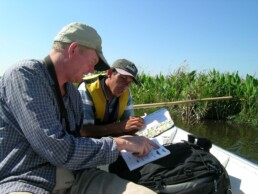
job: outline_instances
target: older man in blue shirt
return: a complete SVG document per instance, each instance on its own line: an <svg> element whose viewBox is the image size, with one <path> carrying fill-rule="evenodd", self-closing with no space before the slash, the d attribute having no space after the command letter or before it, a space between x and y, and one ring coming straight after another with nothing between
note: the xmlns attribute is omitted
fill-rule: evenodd
<svg viewBox="0 0 258 194"><path fill-rule="evenodd" d="M135 153L141 156L146 155L155 144L143 137L122 136L116 138L106 137L99 139L80 137L78 132L82 126L83 118L82 101L79 93L72 83L81 81L84 74L98 70L104 70L109 67L102 53L101 44L101 39L96 30L87 25L79 23L71 23L63 28L55 38L52 51L44 60L27 60L21 61L6 71L0 81L0 193L11 193L15 192L30 193L108 193L132 193L139 189L143 193L153 193L151 190L119 178L112 174L92 168L97 166L111 163L117 159L120 150L124 149ZM64 175L59 176L58 172L63 172ZM69 177L69 181L64 180Z"/></svg>

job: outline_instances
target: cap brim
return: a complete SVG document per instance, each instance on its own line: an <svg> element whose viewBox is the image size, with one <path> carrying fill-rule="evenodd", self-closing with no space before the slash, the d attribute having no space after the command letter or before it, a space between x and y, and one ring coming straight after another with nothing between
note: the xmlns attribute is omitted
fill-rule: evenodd
<svg viewBox="0 0 258 194"><path fill-rule="evenodd" d="M119 68L115 68L117 72L123 75L131 76L133 79L136 85L137 84L139 86L141 86L141 83L130 73L124 70Z"/></svg>
<svg viewBox="0 0 258 194"><path fill-rule="evenodd" d="M98 71L104 71L108 69L110 69L110 67L103 55L102 53L98 52L97 53L99 57L99 60L97 64L95 65L94 69Z"/></svg>

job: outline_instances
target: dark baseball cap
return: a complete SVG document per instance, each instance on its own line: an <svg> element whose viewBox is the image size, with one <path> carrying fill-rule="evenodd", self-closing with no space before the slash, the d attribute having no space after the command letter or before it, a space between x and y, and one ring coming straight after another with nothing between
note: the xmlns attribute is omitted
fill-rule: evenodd
<svg viewBox="0 0 258 194"><path fill-rule="evenodd" d="M125 75L133 77L134 82L138 85L140 86L141 85L139 81L136 79L137 77L138 70L134 63L131 62L131 61L124 59L119 59L117 60L113 63L112 68L116 70L119 73L123 75Z"/></svg>
<svg viewBox="0 0 258 194"><path fill-rule="evenodd" d="M90 48L95 50L99 57L99 61L95 66L95 70L102 71L109 69L110 67L103 54L102 49L102 42L101 38L95 29L88 25L76 22L73 22L62 28L61 30L54 39L54 41L59 42L69 43L76 42L80 45L85 47Z"/></svg>

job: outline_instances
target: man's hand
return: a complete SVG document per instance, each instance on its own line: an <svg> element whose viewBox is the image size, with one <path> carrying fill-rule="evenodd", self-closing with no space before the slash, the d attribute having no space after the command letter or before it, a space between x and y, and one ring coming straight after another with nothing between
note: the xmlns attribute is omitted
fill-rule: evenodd
<svg viewBox="0 0 258 194"><path fill-rule="evenodd" d="M121 129L123 129L123 133L137 132L138 130L144 126L144 119L138 116L130 116L127 120L120 122L121 126Z"/></svg>
<svg viewBox="0 0 258 194"><path fill-rule="evenodd" d="M117 145L118 150L120 151L124 149L125 150L133 153L137 155L138 156L144 156L148 154L151 151L152 147L159 148L159 146L149 139L145 137L141 136L136 136L124 135L126 136L116 137L118 138L113 138Z"/></svg>
<svg viewBox="0 0 258 194"><path fill-rule="evenodd" d="M142 117L134 116L130 116L128 119L117 123L113 123L102 125L90 125L92 124L83 125L83 127L80 132L80 135L83 136L99 138L105 136L110 136L108 135L115 136L119 136L123 134L129 134L131 135L137 132L140 128L144 126L144 119L140 118Z"/></svg>

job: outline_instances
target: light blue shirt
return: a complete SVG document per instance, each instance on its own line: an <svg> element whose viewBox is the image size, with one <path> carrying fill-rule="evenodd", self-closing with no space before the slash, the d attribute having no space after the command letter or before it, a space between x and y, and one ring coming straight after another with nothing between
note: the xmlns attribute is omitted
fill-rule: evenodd
<svg viewBox="0 0 258 194"><path fill-rule="evenodd" d="M109 137L98 139L79 137L68 134L66 130L65 122L60 123L60 114L56 99L53 93L54 84L45 66L42 61L32 60L25 60L18 63L4 74L0 81L0 180L0 193L8 193L14 191L25 191L35 193L51 193L55 185L56 171L57 166L66 168L72 170L80 170L84 168L93 167L114 162L117 158L119 153L116 146L115 142ZM77 89L70 83L66 83L66 95L63 97L67 111L70 128L73 132L79 131L76 126L82 126L83 116L82 103L80 95Z"/></svg>

